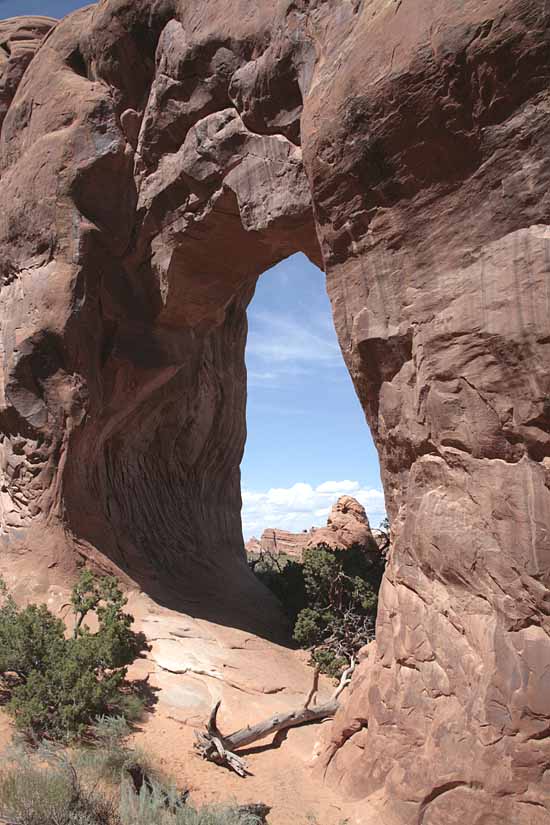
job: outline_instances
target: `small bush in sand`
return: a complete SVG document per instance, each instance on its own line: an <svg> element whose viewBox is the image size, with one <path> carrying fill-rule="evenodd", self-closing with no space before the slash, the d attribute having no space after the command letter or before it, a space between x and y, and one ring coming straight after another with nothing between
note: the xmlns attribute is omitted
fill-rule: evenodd
<svg viewBox="0 0 550 825"><path fill-rule="evenodd" d="M69 758L61 754L42 749L32 758L24 752L14 754L6 760L7 764L0 769L0 814L18 825L121 825L115 802L94 789L84 785Z"/></svg>
<svg viewBox="0 0 550 825"><path fill-rule="evenodd" d="M127 740L132 730L123 716L114 717L102 716L89 728L86 742L73 752L73 761L77 772L89 781L116 784L120 783L130 769L140 770L142 774L158 776L148 756L139 749L128 747Z"/></svg>
<svg viewBox="0 0 550 825"><path fill-rule="evenodd" d="M182 801L176 792L154 782L151 787L143 786L138 796L127 785L122 788L120 812L121 816L121 825L259 825L263 821L255 815L238 809L224 806L196 809Z"/></svg>
<svg viewBox="0 0 550 825"><path fill-rule="evenodd" d="M127 668L147 647L144 635L132 630L133 617L124 611L126 600L116 579L112 577L97 578L85 570L73 590L71 600L74 618L73 635L67 639L65 624L43 605L19 608L0 579L0 681L10 698L7 707L17 727L35 741L45 738L52 740L65 740L82 735L92 720L101 713L135 714L137 698L126 689ZM92 617L97 627L93 633L85 623L88 616Z"/></svg>
<svg viewBox="0 0 550 825"><path fill-rule="evenodd" d="M147 773L139 755L125 746L119 736L109 735L110 742L104 750L100 743L98 748L77 749L70 752L50 745L42 747L30 753L24 750L16 750L6 758L0 772L0 817L15 825L261 825L263 818L237 808L217 807L197 809L186 802L186 795L153 777L155 772ZM121 729L120 723L103 720L99 723L100 735L96 741L101 742L101 732L109 728ZM135 789L135 777L131 775L138 765L144 780L138 794Z"/></svg>

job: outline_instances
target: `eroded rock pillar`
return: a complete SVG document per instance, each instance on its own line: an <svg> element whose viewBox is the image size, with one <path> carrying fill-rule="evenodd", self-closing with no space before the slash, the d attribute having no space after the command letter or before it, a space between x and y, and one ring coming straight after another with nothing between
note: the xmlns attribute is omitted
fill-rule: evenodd
<svg viewBox="0 0 550 825"><path fill-rule="evenodd" d="M319 84L319 99L307 113L305 131L312 136L304 154L310 166L331 298L343 351L378 446L394 542L380 601L376 642L358 673L350 700L334 726L322 764L323 772L353 798L383 799L382 810L390 823L549 823L549 725L550 421L548 360L550 356L550 230L548 226L548 14L542 4L496 3L367 6L347 44L345 68L332 86ZM323 134L313 131L323 118Z"/></svg>

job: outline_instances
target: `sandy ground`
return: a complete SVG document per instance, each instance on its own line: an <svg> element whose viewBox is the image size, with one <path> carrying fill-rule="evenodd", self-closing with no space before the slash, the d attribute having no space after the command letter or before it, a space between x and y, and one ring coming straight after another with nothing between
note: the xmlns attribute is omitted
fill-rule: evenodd
<svg viewBox="0 0 550 825"><path fill-rule="evenodd" d="M192 732L171 719L158 715L135 740L149 752L157 753L159 739L164 743L163 755L159 760L159 765L176 778L179 787L188 787L194 804L222 803L235 801L239 803L262 802L271 806L270 825L307 825L315 821L322 825L339 825L346 817L346 806L325 788L313 781L308 765L301 753L309 748L311 735L298 730L290 732L286 740L278 747L258 746L245 751L248 764L253 774L245 779L204 761L192 751Z"/></svg>
<svg viewBox="0 0 550 825"><path fill-rule="evenodd" d="M2 755L11 742L13 730L5 713L0 710L0 760Z"/></svg>
<svg viewBox="0 0 550 825"><path fill-rule="evenodd" d="M368 815L364 808L347 804L313 775L312 768L325 722L291 730L275 741L270 737L242 751L253 775L244 779L201 759L194 749L195 731L203 728L212 706L219 699L222 703L218 719L221 732L228 733L248 724L253 724L277 712L301 706L311 686L312 671L303 652L291 650L242 631L196 619L158 606L142 594L135 593L130 597L129 609L136 619L136 627L145 631L151 647L149 654L132 668L130 677L145 681L154 702L133 737L134 745L144 750L157 766L175 781L178 787L190 789L192 802L197 804L262 802L271 806L270 825L333 825L380 822L378 818ZM5 713L0 712L0 753L10 743L12 731ZM58 590L48 596L49 607L54 610L67 603L67 593ZM335 686L327 680L321 680L319 702L327 699Z"/></svg>

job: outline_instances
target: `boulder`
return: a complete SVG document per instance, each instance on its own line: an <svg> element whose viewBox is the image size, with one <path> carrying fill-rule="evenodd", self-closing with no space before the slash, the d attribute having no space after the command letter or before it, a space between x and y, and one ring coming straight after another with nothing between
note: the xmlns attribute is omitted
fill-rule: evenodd
<svg viewBox="0 0 550 825"><path fill-rule="evenodd" d="M310 532L306 547L313 547L324 544L334 549L347 549L353 546L361 547L368 551L378 553L378 546L373 536L365 509L355 498L346 495L339 498L329 514L326 527L314 529Z"/></svg>

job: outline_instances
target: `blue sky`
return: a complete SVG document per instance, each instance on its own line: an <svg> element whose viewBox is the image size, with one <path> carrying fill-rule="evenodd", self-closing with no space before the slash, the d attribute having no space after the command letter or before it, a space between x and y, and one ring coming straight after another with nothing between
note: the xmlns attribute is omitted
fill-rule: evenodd
<svg viewBox="0 0 550 825"><path fill-rule="evenodd" d="M71 11L89 4L80 0L0 0L0 19L21 15L33 15L48 16L56 18L61 18Z"/></svg>
<svg viewBox="0 0 550 825"><path fill-rule="evenodd" d="M325 523L328 510L341 493L351 493L365 505L373 527L383 519L384 509L377 454L337 344L323 274L302 255L295 255L261 277L249 311L249 334L247 357L249 383L247 419L248 437L242 469L243 506L243 526L245 539L267 527L300 530ZM25 13L59 17L87 4L76 0L0 0L0 19Z"/></svg>
<svg viewBox="0 0 550 825"><path fill-rule="evenodd" d="M243 507L243 525L246 538L268 527L300 530L324 523L330 507L341 493L351 493L365 504L373 526L378 526L384 512L377 454L338 345L322 272L302 255L295 255L264 274L259 281L255 296L249 308L249 334L246 357L248 370L247 443L242 469Z"/></svg>

